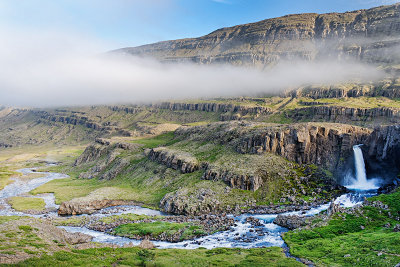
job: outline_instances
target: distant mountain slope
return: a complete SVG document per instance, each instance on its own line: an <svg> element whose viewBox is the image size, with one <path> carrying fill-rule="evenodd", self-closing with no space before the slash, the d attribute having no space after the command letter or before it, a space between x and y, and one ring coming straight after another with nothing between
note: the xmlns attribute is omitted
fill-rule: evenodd
<svg viewBox="0 0 400 267"><path fill-rule="evenodd" d="M236 65L249 65L262 66L274 64L282 60L290 60L294 59L311 60L326 57L341 59L352 57L362 61L376 63L380 65L393 65L400 64L400 3L388 6L383 6L370 9L343 13L316 14L312 13L306 14L290 15L232 27L219 29L203 37L168 41L136 47L123 48L115 51L136 55L152 56L164 62L191 61L202 64L219 63L230 63Z"/></svg>

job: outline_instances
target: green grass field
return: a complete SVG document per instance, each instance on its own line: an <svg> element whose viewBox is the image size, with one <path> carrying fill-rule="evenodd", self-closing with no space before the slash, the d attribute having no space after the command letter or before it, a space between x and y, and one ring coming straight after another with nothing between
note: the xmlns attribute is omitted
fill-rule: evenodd
<svg viewBox="0 0 400 267"><path fill-rule="evenodd" d="M234 266L249 267L266 266L295 267L304 265L292 259L285 256L281 248L272 247L263 249L229 249L221 248L210 250L203 249L191 250L180 250L174 249L156 250L145 250L138 248L127 248L113 249L109 248L81 250L74 250L70 252L57 252L52 255L46 255L39 258L32 258L24 262L18 264L15 266L78 266L156 266L187 267L191 266L195 267L222 266Z"/></svg>
<svg viewBox="0 0 400 267"><path fill-rule="evenodd" d="M400 222L396 220L395 214L399 214L400 208L400 191L395 193L386 195L382 195L368 199L371 201L380 201L390 207L387 209L383 209L371 206L365 206L358 211L352 214L338 213L330 220L326 226L321 226L306 230L295 231L286 233L284 236L285 242L289 245L291 253L297 257L306 258L321 266L394 266L400 262L400 232L394 232L393 227Z"/></svg>
<svg viewBox="0 0 400 267"><path fill-rule="evenodd" d="M41 198L21 197L12 197L9 201L9 203L13 209L19 211L34 210L41 211L45 209L45 203L43 199Z"/></svg>

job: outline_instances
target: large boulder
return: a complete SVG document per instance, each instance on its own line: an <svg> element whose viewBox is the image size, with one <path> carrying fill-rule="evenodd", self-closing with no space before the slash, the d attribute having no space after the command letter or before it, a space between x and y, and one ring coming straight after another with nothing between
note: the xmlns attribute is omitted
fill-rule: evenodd
<svg viewBox="0 0 400 267"><path fill-rule="evenodd" d="M302 216L294 215L282 215L280 214L275 218L274 223L278 225L286 228L290 230L296 229L306 225L306 217Z"/></svg>

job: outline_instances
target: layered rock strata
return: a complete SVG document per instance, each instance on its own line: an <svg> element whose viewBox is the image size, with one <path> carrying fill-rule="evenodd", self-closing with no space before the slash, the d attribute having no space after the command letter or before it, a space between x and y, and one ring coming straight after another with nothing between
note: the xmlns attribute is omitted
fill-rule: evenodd
<svg viewBox="0 0 400 267"><path fill-rule="evenodd" d="M363 148L365 161L368 175L374 178L382 178L388 183L392 183L399 176L400 168L400 126L398 125L377 127L365 142ZM385 172L381 172L384 168Z"/></svg>
<svg viewBox="0 0 400 267"><path fill-rule="evenodd" d="M299 108L285 114L287 117L292 118L296 120L311 119L321 119L325 121L336 121L340 122L345 121L371 121L375 119L386 119L392 122L396 122L400 121L400 109L396 108L383 107L377 108L354 108L335 106L313 106L311 107Z"/></svg>
<svg viewBox="0 0 400 267"><path fill-rule="evenodd" d="M272 114L272 109L267 107L257 106L236 105L232 104L216 103L211 102L205 103L180 103L168 102L164 102L159 104L153 104L152 107L160 109L167 109L173 111L181 110L196 111L214 112L225 113L229 112L238 114L242 116L249 114L256 115L265 115Z"/></svg>
<svg viewBox="0 0 400 267"><path fill-rule="evenodd" d="M188 153L185 153L180 151L176 151L163 147L158 148L150 149L145 150L144 152L147 157L152 160L160 163L168 167L173 169L178 170L182 173L191 173L200 169L200 165L196 158L195 158Z"/></svg>
<svg viewBox="0 0 400 267"><path fill-rule="evenodd" d="M216 167L206 165L205 171L202 177L202 179L206 180L219 181L219 180L224 182L232 188L238 189L255 191L263 185L263 181L262 177L256 175L246 174L238 174L231 170L215 168Z"/></svg>
<svg viewBox="0 0 400 267"><path fill-rule="evenodd" d="M142 46L121 49L114 52L143 56L151 56L165 62L177 62L188 61L201 64L226 63L237 65L248 65L261 67L274 64L281 61L304 60L308 61L322 59L336 59L340 60L353 59L365 62L383 64L396 64L400 63L400 57L392 52L400 47L400 4L390 5L364 10L342 13L316 14L315 13L290 15L232 27L219 29L205 36L200 37L161 42Z"/></svg>

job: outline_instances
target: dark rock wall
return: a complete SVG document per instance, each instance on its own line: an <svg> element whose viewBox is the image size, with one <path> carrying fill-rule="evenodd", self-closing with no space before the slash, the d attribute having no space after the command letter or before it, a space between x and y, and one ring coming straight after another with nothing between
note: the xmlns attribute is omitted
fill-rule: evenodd
<svg viewBox="0 0 400 267"><path fill-rule="evenodd" d="M280 130L266 128L261 130L256 131L240 138L235 150L241 153L257 153L270 152L282 156L289 160L302 164L314 164L328 169L335 173L342 167L344 167L345 161L352 153L352 146L364 142L370 133L368 129L345 125L341 125L339 128L326 126L317 126L310 124L305 124L300 126L290 127L290 126Z"/></svg>
<svg viewBox="0 0 400 267"><path fill-rule="evenodd" d="M305 119L329 121L336 122L359 121L372 121L378 119L386 120L390 122L395 123L400 121L400 109L396 108L390 108L386 107L378 108L352 108L332 106L310 106L312 107L299 108L287 113L286 112L286 116L295 120L300 121Z"/></svg>
<svg viewBox="0 0 400 267"><path fill-rule="evenodd" d="M368 176L371 178L384 178L388 182L393 181L400 173L400 125L394 125L392 126L377 127L366 141L363 148Z"/></svg>

